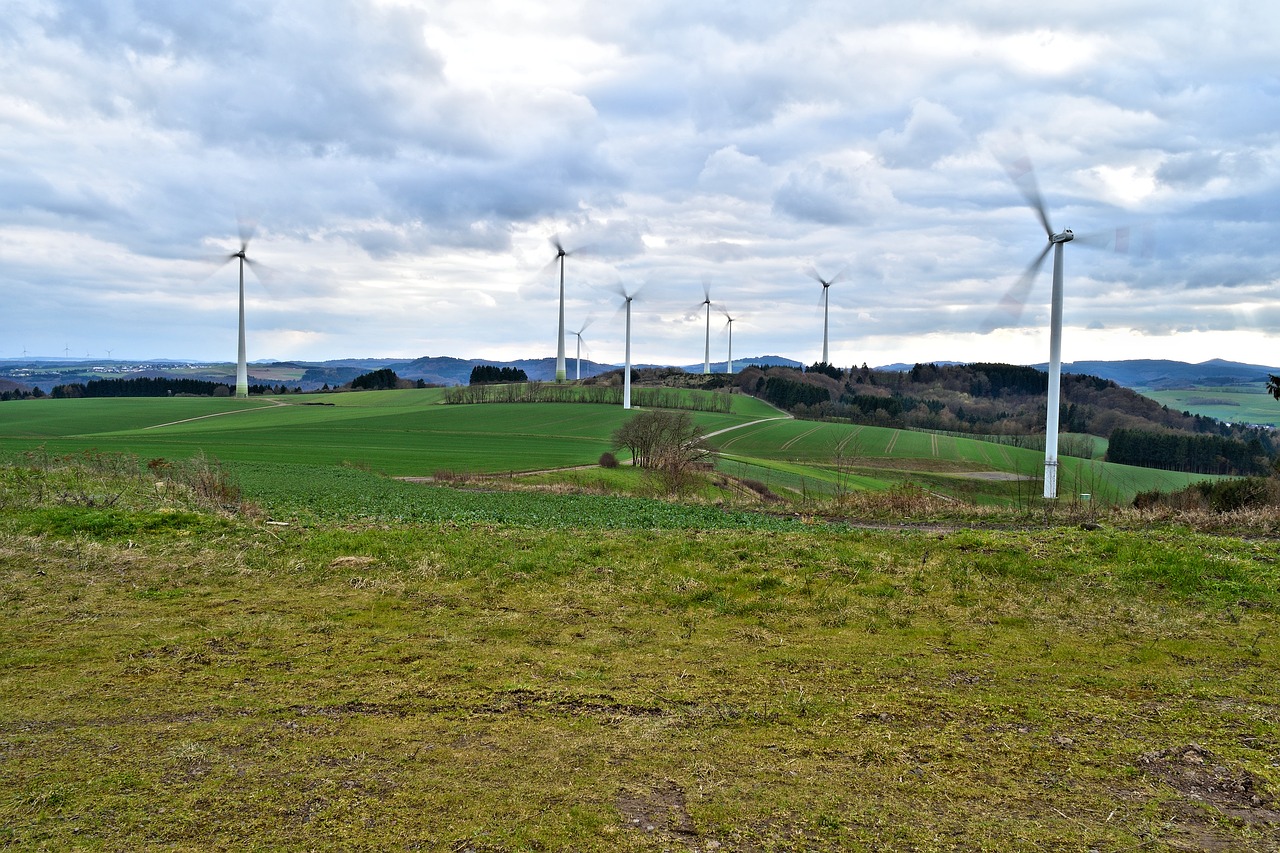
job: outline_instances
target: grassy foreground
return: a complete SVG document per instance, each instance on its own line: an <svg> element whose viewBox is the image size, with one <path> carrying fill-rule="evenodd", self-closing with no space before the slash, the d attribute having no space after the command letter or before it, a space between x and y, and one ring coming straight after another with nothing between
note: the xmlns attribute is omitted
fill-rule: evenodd
<svg viewBox="0 0 1280 853"><path fill-rule="evenodd" d="M1276 849L1280 846L1280 647L1274 621L1280 602L1277 542L1206 535L1172 527L1136 532L1102 529L859 531L824 525L788 530L608 530L594 524L543 530L499 524L266 522L207 508L227 498L194 473L139 490L114 471L4 471L0 487L0 843L23 849L714 850L981 849L985 850Z"/></svg>

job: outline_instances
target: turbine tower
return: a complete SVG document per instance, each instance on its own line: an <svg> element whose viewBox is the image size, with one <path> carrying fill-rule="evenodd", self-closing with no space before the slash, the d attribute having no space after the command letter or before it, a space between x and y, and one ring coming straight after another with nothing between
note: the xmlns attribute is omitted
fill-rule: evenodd
<svg viewBox="0 0 1280 853"><path fill-rule="evenodd" d="M624 409L631 409L631 306L639 291L628 292L624 287L618 286L618 292L623 299L623 303L620 307L620 311L625 311L625 351L622 405Z"/></svg>
<svg viewBox="0 0 1280 853"><path fill-rule="evenodd" d="M239 251L225 255L224 264L233 259L239 259L239 299L238 332L237 367L235 394L236 398L247 398L248 390L245 333L245 302L244 273L246 264L261 278L261 265L247 257L247 245L254 235L256 229L246 226L242 221L239 225L241 242Z"/></svg>
<svg viewBox="0 0 1280 853"><path fill-rule="evenodd" d="M589 317L583 324L580 329L573 333L577 338L576 361L576 371L575 380L581 380L581 358L583 339L583 333L587 327L591 324L592 321Z"/></svg>
<svg viewBox="0 0 1280 853"><path fill-rule="evenodd" d="M557 347L556 376L554 380L558 383L565 383L567 376L565 357L565 309L564 268L565 258L581 250L581 247L573 252L565 250L558 236L551 238L551 242L556 250L556 255L551 264L559 263L559 309Z"/></svg>
<svg viewBox="0 0 1280 853"><path fill-rule="evenodd" d="M728 346L727 373L731 375L734 373L732 351L732 340L733 334L732 329L735 318L729 315L727 311L723 313L726 318L726 325L728 333Z"/></svg>
<svg viewBox="0 0 1280 853"><path fill-rule="evenodd" d="M712 304L709 294L709 286L704 283L704 299L698 306L705 306L706 320L705 347L704 348L704 375L711 374L710 363L710 309Z"/></svg>
<svg viewBox="0 0 1280 853"><path fill-rule="evenodd" d="M1006 309L1015 308L1019 309L1051 249L1054 255L1051 301L1050 338L1050 353L1046 421L1045 467L1043 497L1047 499L1057 499L1058 439L1060 412L1061 370L1061 347L1063 296L1063 257L1065 244L1074 240L1073 232L1068 229L1055 233L1050 223L1029 158L1024 157L1005 168L1037 215L1047 237L1047 244L1002 301Z"/></svg>
<svg viewBox="0 0 1280 853"><path fill-rule="evenodd" d="M841 279L844 274L844 269L829 279L823 279L814 268L809 268L806 273L822 285L822 299L824 316L823 327L822 364L829 364L828 330L829 326L829 287Z"/></svg>

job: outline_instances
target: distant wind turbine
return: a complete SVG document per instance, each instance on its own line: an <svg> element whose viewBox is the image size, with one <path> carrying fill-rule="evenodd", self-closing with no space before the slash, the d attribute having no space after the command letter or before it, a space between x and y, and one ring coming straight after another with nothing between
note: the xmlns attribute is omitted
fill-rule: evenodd
<svg viewBox="0 0 1280 853"><path fill-rule="evenodd" d="M583 333L588 326L592 324L592 319L588 318L583 324L578 331L573 333L577 339L576 362L576 371L575 380L581 380L581 363L583 339Z"/></svg>
<svg viewBox="0 0 1280 853"><path fill-rule="evenodd" d="M552 262L553 264L558 262L559 270L559 312L557 346L556 376L555 381L560 384L566 381L567 375L565 360L565 302L564 279L564 259L575 253L565 250L558 236L552 238L551 242L556 250L556 255Z"/></svg>
<svg viewBox="0 0 1280 853"><path fill-rule="evenodd" d="M733 333L733 324L735 319L726 312L723 312L726 319L726 325L728 333L728 347L727 374L734 374L732 353Z"/></svg>
<svg viewBox="0 0 1280 853"><path fill-rule="evenodd" d="M238 251L226 255L221 259L224 265L234 259L239 259L239 298L237 368L235 396L239 398L247 398L248 391L246 351L244 271L247 264L261 280L263 276L263 266L247 257L247 247L257 229L247 225L242 221L238 223L240 240L240 247Z"/></svg>
<svg viewBox="0 0 1280 853"><path fill-rule="evenodd" d="M705 307L706 317L706 326L704 356L704 375L711 373L710 364L710 310L712 303L709 294L709 285L704 282L703 286L704 292L704 300L698 303L699 307Z"/></svg>
<svg viewBox="0 0 1280 853"><path fill-rule="evenodd" d="M822 285L822 298L824 315L823 330L822 363L829 364L828 332L829 324L829 290L830 286L843 278L845 272L843 269L829 279L823 279L816 269L811 267L806 270L807 274Z"/></svg>
<svg viewBox="0 0 1280 853"><path fill-rule="evenodd" d="M622 404L624 409L631 409L631 304L638 294L639 290L629 292L623 287L619 287L618 291L624 300L620 310L625 310L625 352L623 390L623 399Z"/></svg>

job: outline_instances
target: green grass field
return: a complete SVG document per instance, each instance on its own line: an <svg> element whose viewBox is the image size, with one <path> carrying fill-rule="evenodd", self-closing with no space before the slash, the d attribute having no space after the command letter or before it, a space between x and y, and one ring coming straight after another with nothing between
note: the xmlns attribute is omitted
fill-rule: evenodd
<svg viewBox="0 0 1280 853"><path fill-rule="evenodd" d="M42 445L55 452L128 452L144 458L188 456L197 451L230 462L291 462L325 466L357 464L394 476L428 476L439 470L478 472L527 471L593 463L610 447L609 436L629 415L619 407L583 404L488 404L481 406L439 406L439 389L236 400L224 399L37 400L0 410L0 452L10 453ZM747 421L759 408L743 400L748 414L692 413L708 432Z"/></svg>
<svg viewBox="0 0 1280 853"><path fill-rule="evenodd" d="M312 469L317 483L336 469L362 470L394 477L431 477L440 473L513 474L593 465L610 446L610 436L631 414L616 406L571 403L444 405L442 389L427 389L251 399L202 398L38 400L7 404L0 412L0 454L10 457L40 447L50 453L130 453L144 460L186 458L201 452L240 472L255 495L265 501L288 497L282 483L304 480ZM968 438L884 428L792 420L756 398L732 394L729 413L690 412L720 456L719 471L760 481L788 499L824 498L851 489L882 491L907 482L970 502L1026 505L1040 489L1035 482L1043 473L1042 453ZM1063 457L1059 475L1061 496L1075 501L1084 493L1097 501L1127 503L1139 491L1179 489L1203 477ZM399 514L406 500L366 484L365 489L385 496L389 514ZM271 470L299 472L289 477L254 477L254 465L285 466ZM671 391L689 397L708 392Z"/></svg>
<svg viewBox="0 0 1280 853"><path fill-rule="evenodd" d="M1178 390L1142 391L1144 395L1174 410L1187 411L1227 422L1276 426L1280 428L1280 404L1266 391L1263 382L1256 385L1244 387L1182 389Z"/></svg>
<svg viewBox="0 0 1280 853"><path fill-rule="evenodd" d="M733 472L735 464L752 466L756 479L788 490L829 492L838 487L881 489L908 480L981 502L1007 503L1027 500L1041 488L1017 481L983 478L991 472L1034 480L1043 476L1043 452L965 438L879 427L794 420L777 420L732 430L710 440L723 457L723 470ZM1065 457L1060 458L1059 495L1072 500L1089 493L1091 500L1126 503L1137 493L1154 489L1175 490L1210 477Z"/></svg>
<svg viewBox="0 0 1280 853"><path fill-rule="evenodd" d="M707 508L652 501L669 509L630 529L608 529L609 502L563 526L514 524L494 515L421 522L315 513L277 524L227 512L220 498L95 460L0 467L0 845L18 850L365 850L514 851L1275 850L1279 845L1280 551L1272 537L1209 536L1181 526L1144 523L1136 529L1095 528L871 530L779 520L737 529L711 525ZM479 495L550 518L568 506L555 495ZM466 508L473 495L441 489L437 500Z"/></svg>

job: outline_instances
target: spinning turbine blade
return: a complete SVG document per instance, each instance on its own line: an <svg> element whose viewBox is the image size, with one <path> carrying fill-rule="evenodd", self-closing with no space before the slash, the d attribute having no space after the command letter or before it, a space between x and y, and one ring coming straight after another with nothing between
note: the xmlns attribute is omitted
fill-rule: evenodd
<svg viewBox="0 0 1280 853"><path fill-rule="evenodd" d="M1034 169L1029 157L1025 155L1010 163L1006 163L1005 168L1011 179L1024 196L1037 215L1047 236L1052 237L1054 232L1049 220L1037 182Z"/></svg>
<svg viewBox="0 0 1280 853"><path fill-rule="evenodd" d="M1008 290L1001 299L997 310L992 312L984 326L984 331L990 331L995 328L1013 324L1019 319L1024 309L1031 289L1053 245L1049 242L1038 256L1030 264L1019 279Z"/></svg>

